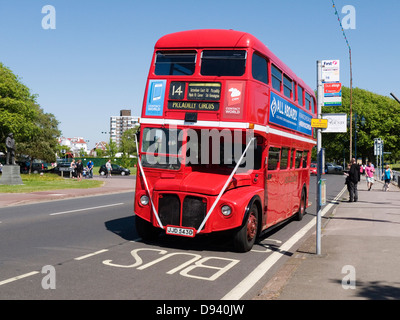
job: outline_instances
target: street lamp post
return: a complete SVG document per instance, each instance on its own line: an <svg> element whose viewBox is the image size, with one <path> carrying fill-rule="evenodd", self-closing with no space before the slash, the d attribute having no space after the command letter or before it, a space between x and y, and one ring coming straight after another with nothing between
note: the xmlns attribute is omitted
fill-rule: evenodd
<svg viewBox="0 0 400 320"><path fill-rule="evenodd" d="M358 116L356 112L355 115L355 158L357 162L357 135L358 131L357 131L359 128L359 124L358 126L357 120ZM361 126L363 127L365 125L365 121L366 121L363 115L360 121Z"/></svg>

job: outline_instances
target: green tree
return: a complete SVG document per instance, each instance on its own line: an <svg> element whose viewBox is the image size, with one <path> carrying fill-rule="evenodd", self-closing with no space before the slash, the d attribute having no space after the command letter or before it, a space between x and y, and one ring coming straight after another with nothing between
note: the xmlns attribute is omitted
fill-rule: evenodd
<svg viewBox="0 0 400 320"><path fill-rule="evenodd" d="M36 106L36 96L32 95L27 87L21 83L20 79L1 63L0 64L0 139L1 149L4 149L4 141L9 132L13 132L17 142L29 139L32 131L35 127L35 123L33 121L38 115L38 109Z"/></svg>
<svg viewBox="0 0 400 320"><path fill-rule="evenodd" d="M111 140L111 137L110 140L108 144L106 146L106 150L105 154L110 158L114 158L117 152L118 152L118 148L116 143L115 142Z"/></svg>
<svg viewBox="0 0 400 320"><path fill-rule="evenodd" d="M4 142L8 133L13 132L16 142L16 153L26 155L30 158L31 162L35 159L41 159L50 162L55 161L55 156L56 148L58 143L57 138L60 134L58 127L58 122L53 114L45 113L36 101L37 96L30 93L30 90L21 82L22 81L0 62L0 149L5 149Z"/></svg>
<svg viewBox="0 0 400 320"><path fill-rule="evenodd" d="M353 91L353 103L352 107L353 115L353 144L353 148L352 153L354 157L355 141L355 114L357 114L357 158L368 159L374 161L375 157L373 148L374 142L374 138L382 138L385 146L385 152L391 152L390 157L385 157L385 161L389 160L394 161L400 158L400 120L400 105L395 101L388 97L379 95L363 89L355 88ZM348 128L347 133L327 133L322 135L322 145L326 152L326 159L331 160L342 160L344 156L347 162L349 159L349 145L350 133ZM322 113L346 113L349 118L350 112L350 88L342 87L342 106L334 107L322 107ZM360 120L364 117L365 121L363 126Z"/></svg>
<svg viewBox="0 0 400 320"><path fill-rule="evenodd" d="M136 150L135 135L139 127L135 127L137 128L132 128L127 130L123 132L121 139L120 153L121 151L122 153L121 162L123 167L129 167L130 163L130 156L136 154Z"/></svg>

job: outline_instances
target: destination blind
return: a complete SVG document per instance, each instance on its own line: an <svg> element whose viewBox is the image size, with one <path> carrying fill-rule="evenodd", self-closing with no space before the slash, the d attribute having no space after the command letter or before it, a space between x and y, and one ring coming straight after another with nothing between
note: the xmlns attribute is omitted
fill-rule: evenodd
<svg viewBox="0 0 400 320"><path fill-rule="evenodd" d="M181 100L185 99L185 93L187 93L186 96L187 101L168 101L168 109L173 110L185 110L208 111L219 111L220 103L214 101L219 101L221 97L221 83L212 83L192 82L188 83L187 90L186 89L186 82L171 82L169 94L169 99L177 100Z"/></svg>
<svg viewBox="0 0 400 320"><path fill-rule="evenodd" d="M220 106L221 105L217 102L202 102L182 101L169 101L168 104L168 109L177 110L188 110L207 111L218 111Z"/></svg>

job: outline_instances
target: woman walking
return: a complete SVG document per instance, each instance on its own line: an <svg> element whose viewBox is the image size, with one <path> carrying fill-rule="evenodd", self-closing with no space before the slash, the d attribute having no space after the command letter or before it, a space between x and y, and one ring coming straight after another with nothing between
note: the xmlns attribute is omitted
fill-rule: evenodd
<svg viewBox="0 0 400 320"><path fill-rule="evenodd" d="M374 171L375 173L374 167L373 167L371 162L368 162L368 166L365 168L365 172L366 176L367 184L368 191L370 191L374 182Z"/></svg>
<svg viewBox="0 0 400 320"><path fill-rule="evenodd" d="M383 187L383 189L385 192L389 189L391 178L392 180L392 172L389 165L386 165L386 168L382 176L384 179L385 183Z"/></svg>

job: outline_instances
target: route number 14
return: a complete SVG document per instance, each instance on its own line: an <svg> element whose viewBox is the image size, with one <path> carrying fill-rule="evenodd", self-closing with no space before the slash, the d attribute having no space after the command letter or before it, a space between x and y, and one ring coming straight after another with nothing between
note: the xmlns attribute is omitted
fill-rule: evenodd
<svg viewBox="0 0 400 320"><path fill-rule="evenodd" d="M169 95L169 99L181 100L184 99L185 91L185 82L171 82L170 87Z"/></svg>

